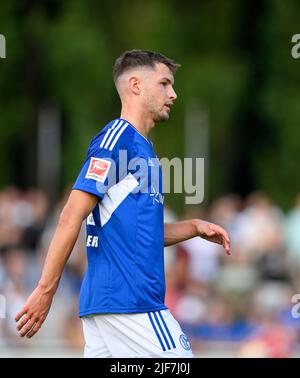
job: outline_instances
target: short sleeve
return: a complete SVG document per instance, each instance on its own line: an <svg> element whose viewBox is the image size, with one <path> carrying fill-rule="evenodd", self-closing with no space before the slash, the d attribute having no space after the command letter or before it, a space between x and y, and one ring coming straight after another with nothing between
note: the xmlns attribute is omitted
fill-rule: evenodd
<svg viewBox="0 0 300 378"><path fill-rule="evenodd" d="M109 187L113 186L117 182L118 162L118 158L114 152L106 149L101 148L90 148L88 151L87 157L72 189L84 191L97 196L101 201Z"/></svg>

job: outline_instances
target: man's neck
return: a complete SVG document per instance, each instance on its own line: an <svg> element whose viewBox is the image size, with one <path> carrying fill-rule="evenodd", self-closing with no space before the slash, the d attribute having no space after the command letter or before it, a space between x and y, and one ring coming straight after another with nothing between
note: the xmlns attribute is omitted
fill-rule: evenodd
<svg viewBox="0 0 300 378"><path fill-rule="evenodd" d="M155 125L154 121L151 119L145 117L144 115L140 114L132 114L132 112L129 112L122 109L120 118L122 118L129 122L133 126L147 139L150 132L150 131Z"/></svg>

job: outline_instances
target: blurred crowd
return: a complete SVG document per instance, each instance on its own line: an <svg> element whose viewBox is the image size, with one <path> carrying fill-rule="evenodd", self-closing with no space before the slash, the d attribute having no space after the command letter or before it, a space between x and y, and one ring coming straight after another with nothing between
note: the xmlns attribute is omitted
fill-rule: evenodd
<svg viewBox="0 0 300 378"><path fill-rule="evenodd" d="M231 256L227 256L221 246L199 238L195 238L165 249L166 282L167 288L166 303L189 337L194 349L201 350L214 343L229 343L235 346L239 357L291 357L300 344L300 316L294 308L297 304L293 297L300 292L300 196L296 199L294 208L285 213L263 193L256 192L243 199L233 193L217 199L207 207L200 207L186 213L184 219L200 218L223 226L230 234L232 250ZM64 195L55 207L50 206L46 194L37 189L22 191L14 186L0 190L0 290L2 310L0 314L0 346L61 346L79 349L84 345L81 324L77 316L77 301L82 278L86 268L85 229L84 225L65 269L49 315L40 332L30 341L19 338L14 317L23 306L28 296L37 284L48 247L55 230L59 215L68 194ZM166 208L165 221L170 222L178 220L173 212Z"/></svg>
<svg viewBox="0 0 300 378"><path fill-rule="evenodd" d="M191 338L196 349L200 349L213 342L229 342L235 344L238 357L284 357L293 356L300 343L300 311L295 304L295 295L300 292L300 196L296 199L295 207L286 214L262 192L251 193L244 201L236 195L227 195L214 201L209 208L186 213L186 218L198 218L207 220L223 226L228 232L231 239L232 255L228 257L222 247L200 238L193 238L178 245L174 254L175 258L169 262L167 269L167 304Z"/></svg>

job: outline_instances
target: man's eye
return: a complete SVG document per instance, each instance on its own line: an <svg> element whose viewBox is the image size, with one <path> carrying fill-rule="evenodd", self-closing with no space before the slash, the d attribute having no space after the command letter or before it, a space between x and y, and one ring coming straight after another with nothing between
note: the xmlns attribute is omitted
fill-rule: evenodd
<svg viewBox="0 0 300 378"><path fill-rule="evenodd" d="M167 86L167 82L162 82L161 84L165 86L166 84Z"/></svg>

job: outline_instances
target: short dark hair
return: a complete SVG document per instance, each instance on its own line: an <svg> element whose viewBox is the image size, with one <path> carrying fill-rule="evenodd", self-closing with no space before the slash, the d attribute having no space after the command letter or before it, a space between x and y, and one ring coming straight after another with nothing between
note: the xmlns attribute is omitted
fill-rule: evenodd
<svg viewBox="0 0 300 378"><path fill-rule="evenodd" d="M162 63L166 65L174 75L176 71L180 66L180 64L175 63L172 59L168 58L162 54L155 52L147 50L139 50L133 49L135 50L126 51L120 56L116 59L113 70L113 76L115 84L121 74L128 70L132 68L145 66L150 67L154 69L156 63Z"/></svg>

